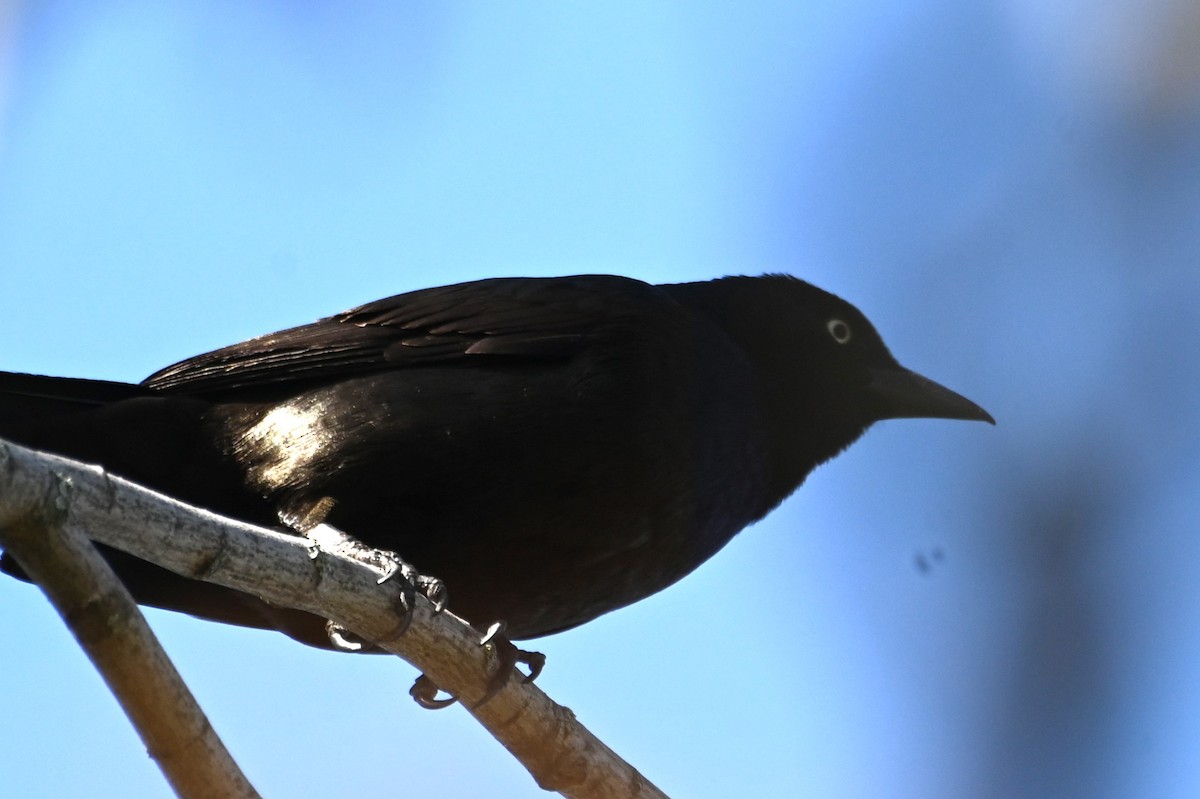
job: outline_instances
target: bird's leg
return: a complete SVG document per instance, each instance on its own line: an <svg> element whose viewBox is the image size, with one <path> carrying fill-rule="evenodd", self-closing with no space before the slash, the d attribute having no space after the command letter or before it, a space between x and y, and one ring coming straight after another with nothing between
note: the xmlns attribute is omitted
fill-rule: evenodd
<svg viewBox="0 0 1200 799"><path fill-rule="evenodd" d="M406 632L411 621L418 590L433 604L435 612L440 612L445 608L448 594L445 585L440 579L422 574L414 567L404 561L394 553L370 547L324 522L304 531L309 543L310 556L315 559L322 553L338 553L383 572L376 582L381 584L399 577L401 589L397 605L401 621L383 640L394 640ZM355 636L347 639L346 632L336 624L328 629L333 645L342 650L342 641L348 640L352 642Z"/></svg>
<svg viewBox="0 0 1200 799"><path fill-rule="evenodd" d="M519 649L502 634L506 623L499 621L492 624L480 640L480 646L491 647L498 659L497 670L492 674L484 695L473 707L478 708L491 699L507 685L517 664L522 662L529 667L529 673L523 676L522 683L526 684L534 681L540 674L544 667L546 659L544 654ZM440 688L428 675L421 674L410 690L410 694L421 707L428 709L442 709L455 703L456 697L437 698Z"/></svg>
<svg viewBox="0 0 1200 799"><path fill-rule="evenodd" d="M445 585L440 579L422 574L416 568L404 561L395 553L370 547L324 521L335 501L327 497L298 512L290 510L280 513L281 521L304 535L308 541L309 556L315 561L324 553L334 553L348 557L382 572L376 584L382 584L397 577L402 578L398 607L401 622L383 640L393 640L404 634L410 626L418 590L432 603L435 611L440 613L446 606L448 595ZM339 625L329 621L326 626L326 631L334 647L340 650L357 652L370 648L370 644Z"/></svg>

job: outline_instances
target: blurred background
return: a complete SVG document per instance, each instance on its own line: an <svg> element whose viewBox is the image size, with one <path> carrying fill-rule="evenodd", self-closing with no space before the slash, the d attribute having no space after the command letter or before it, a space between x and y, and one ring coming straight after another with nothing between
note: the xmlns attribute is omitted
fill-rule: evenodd
<svg viewBox="0 0 1200 799"><path fill-rule="evenodd" d="M0 369L134 381L180 358L404 290L487 276L613 272L657 282L787 270L850 299L871 316L902 362L966 394L994 413L999 427L932 421L887 421L692 576L658 596L536 645L550 657L539 685L673 797L1195 797L1200 791L1200 550L1196 473L1200 470L1200 5L1193 0L952 0L566 4L562 3L14 2L0 3ZM415 671L403 661L312 652L280 636L148 613L218 730L265 797L323 797L382 790L412 795L522 797L540 793L531 780L461 709L421 712L406 695ZM97 676L36 589L5 579L0 582L0 793L16 797L167 797L166 785Z"/></svg>

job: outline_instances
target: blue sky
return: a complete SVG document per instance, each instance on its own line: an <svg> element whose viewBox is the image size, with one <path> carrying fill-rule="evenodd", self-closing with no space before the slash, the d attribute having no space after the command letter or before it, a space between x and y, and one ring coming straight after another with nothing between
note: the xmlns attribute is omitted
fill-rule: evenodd
<svg viewBox="0 0 1200 799"><path fill-rule="evenodd" d="M487 276L614 272L656 282L786 270L847 297L870 315L902 362L976 399L998 418L998 428L934 421L889 421L814 476L795 497L674 588L584 627L536 643L550 658L541 686L672 796L1005 797L1192 797L1200 786L1200 684L1197 515L1197 376L1200 137L1197 67L1171 39L1195 21L1185 3L1107 3L1098 14L1060 14L1014 0L961 5L944 0L694 4L174 3L105 0L11 5L0 86L0 369L134 381L180 358L404 290ZM380 787L453 796L534 796L534 783L463 711L421 712L406 697L415 670L399 661L312 652L283 638L150 611L151 622L252 781L267 796L333 796ZM12 796L167 796L166 786L105 689L36 590L0 581L0 615L10 640L0 660L0 775ZM928 573L915 564L942 552Z"/></svg>

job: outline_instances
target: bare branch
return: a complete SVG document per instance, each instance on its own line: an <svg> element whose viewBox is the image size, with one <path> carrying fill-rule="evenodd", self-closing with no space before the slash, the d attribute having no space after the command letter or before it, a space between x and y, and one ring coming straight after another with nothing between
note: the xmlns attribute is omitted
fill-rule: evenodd
<svg viewBox="0 0 1200 799"><path fill-rule="evenodd" d="M579 723L571 711L553 702L537 686L514 679L482 707L473 707L486 692L489 676L499 663L492 649L479 646L480 633L450 612L435 613L432 604L419 595L410 627L399 639L392 636L405 619L397 611L401 589L392 580L379 585L380 571L334 552L312 558L303 538L236 522L184 504L88 466L0 441L0 531L33 514L46 514L47 499L65 478L72 487L62 509L68 527L87 530L87 536L181 574L257 595L272 603L304 610L329 619L414 664L440 686L451 693L528 769L540 786L575 799L666 796Z"/></svg>
<svg viewBox="0 0 1200 799"><path fill-rule="evenodd" d="M255 799L259 796L231 757L147 624L135 602L104 559L81 532L66 524L70 485L64 481L52 482L41 503L24 515L6 514L6 521L0 524L0 544L42 588L116 697L176 794L187 799L218 797L233 799Z"/></svg>

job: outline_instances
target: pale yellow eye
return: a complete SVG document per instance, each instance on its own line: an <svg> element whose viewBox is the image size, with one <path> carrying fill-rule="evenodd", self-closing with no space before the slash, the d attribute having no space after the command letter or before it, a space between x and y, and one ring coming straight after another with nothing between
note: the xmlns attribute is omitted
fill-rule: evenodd
<svg viewBox="0 0 1200 799"><path fill-rule="evenodd" d="M836 342L840 344L845 344L850 341L852 334L851 329L847 323L840 319L834 318L827 322L827 329Z"/></svg>

